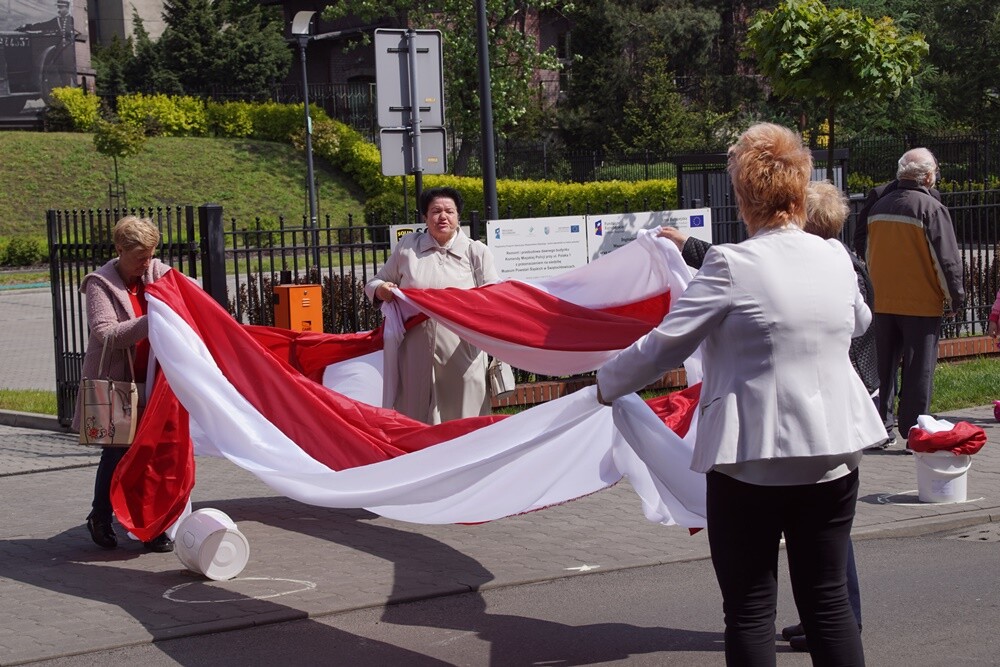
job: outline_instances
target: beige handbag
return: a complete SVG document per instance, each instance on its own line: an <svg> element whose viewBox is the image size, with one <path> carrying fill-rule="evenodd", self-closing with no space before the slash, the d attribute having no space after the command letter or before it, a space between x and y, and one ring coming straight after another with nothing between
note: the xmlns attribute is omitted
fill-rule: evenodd
<svg viewBox="0 0 1000 667"><path fill-rule="evenodd" d="M82 395L82 411L80 433L80 444L107 446L129 446L134 438L139 417L139 387L134 381L134 363L131 348L127 351L132 381L118 381L107 378L83 379L80 385L80 391ZM102 374L109 339L105 338L97 373L98 377Z"/></svg>
<svg viewBox="0 0 1000 667"><path fill-rule="evenodd" d="M494 397L500 399L505 398L511 394L516 388L516 382L511 366L505 362L493 358L488 367L488 377L490 385L491 393Z"/></svg>

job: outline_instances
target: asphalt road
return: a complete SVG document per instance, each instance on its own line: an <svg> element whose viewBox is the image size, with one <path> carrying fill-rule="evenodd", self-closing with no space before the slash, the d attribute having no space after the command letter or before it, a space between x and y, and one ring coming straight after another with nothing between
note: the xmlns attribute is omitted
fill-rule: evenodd
<svg viewBox="0 0 1000 667"><path fill-rule="evenodd" d="M579 576L401 604L374 607L336 615L192 637L35 663L52 667L89 667L96 664L179 665L349 665L359 667L391 665L545 666L618 664L703 666L723 664L721 603L709 560L700 560L601 573L599 569ZM919 537L857 540L856 549L863 596L864 639L868 664L884 667L947 667L1000 665L1000 524L993 523L951 532ZM797 620L787 578L783 578L776 629ZM809 665L810 659L779 641L778 666Z"/></svg>

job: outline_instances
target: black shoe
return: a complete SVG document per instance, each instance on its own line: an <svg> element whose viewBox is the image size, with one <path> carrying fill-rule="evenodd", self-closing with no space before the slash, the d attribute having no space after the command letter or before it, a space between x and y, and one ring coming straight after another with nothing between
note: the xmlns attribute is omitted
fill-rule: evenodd
<svg viewBox="0 0 1000 667"><path fill-rule="evenodd" d="M150 541L143 543L146 550L154 552L163 553L173 552L174 548L174 542L164 533Z"/></svg>
<svg viewBox="0 0 1000 667"><path fill-rule="evenodd" d="M789 642L791 648L796 651L805 652L809 652L806 635L804 633L800 634L792 634L789 636L785 636L785 631L802 630L802 626L801 623L796 626L791 626L783 630L782 634ZM859 624L858 628L860 633L862 628L863 627Z"/></svg>
<svg viewBox="0 0 1000 667"><path fill-rule="evenodd" d="M893 436L888 436L886 439L879 443L868 448L872 450L884 450L894 446L896 443L896 438Z"/></svg>
<svg viewBox="0 0 1000 667"><path fill-rule="evenodd" d="M805 634L791 636L789 639L789 645L793 650L803 652L808 652L808 646L807 639Z"/></svg>
<svg viewBox="0 0 1000 667"><path fill-rule="evenodd" d="M790 641L793 637L800 636L805 636L805 632L801 622L797 624L783 628L780 635L787 641Z"/></svg>
<svg viewBox="0 0 1000 667"><path fill-rule="evenodd" d="M86 525L94 543L104 549L115 549L118 545L117 536L113 528L110 518L106 519L102 519L95 516L91 516L87 518Z"/></svg>

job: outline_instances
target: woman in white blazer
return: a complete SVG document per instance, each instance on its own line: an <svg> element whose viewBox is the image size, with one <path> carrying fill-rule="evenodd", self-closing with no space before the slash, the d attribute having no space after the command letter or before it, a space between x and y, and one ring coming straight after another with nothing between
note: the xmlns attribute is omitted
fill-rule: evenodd
<svg viewBox="0 0 1000 667"><path fill-rule="evenodd" d="M701 344L704 373L692 470L706 473L709 543L724 603L727 664L774 665L776 620L778 543L784 533L794 594L815 665L862 665L864 658L858 627L848 603L845 568L858 486L858 467L863 449L885 438L883 425L847 354L852 337L864 332L872 317L860 293L851 260L841 244L804 233L806 187L812 170L811 156L795 133L774 124L759 124L747 130L729 152L729 172L749 238L741 244L712 246L700 270L660 326L605 365L598 373L598 399L605 403L646 386L683 362Z"/></svg>

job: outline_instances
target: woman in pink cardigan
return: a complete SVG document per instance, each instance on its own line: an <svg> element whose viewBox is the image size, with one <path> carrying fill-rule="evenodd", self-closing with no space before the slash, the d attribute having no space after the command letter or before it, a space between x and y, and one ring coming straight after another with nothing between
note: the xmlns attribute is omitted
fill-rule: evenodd
<svg viewBox="0 0 1000 667"><path fill-rule="evenodd" d="M89 336L81 377L109 377L115 380L131 380L128 353L132 353L136 383L145 382L149 355L148 328L146 313L145 286L165 274L171 268L153 257L160 240L160 233L151 220L127 215L114 226L112 237L118 256L84 278L80 289L86 296ZM93 503L86 525L94 542L104 549L115 549L118 543L112 523L112 509L110 497L111 482L115 469L127 450L127 446L104 446L97 470ZM173 550L173 541L163 534L143 545L150 551L168 552ZM80 428L82 394L79 394L72 424L75 431ZM106 339L109 344L103 370L98 368Z"/></svg>

